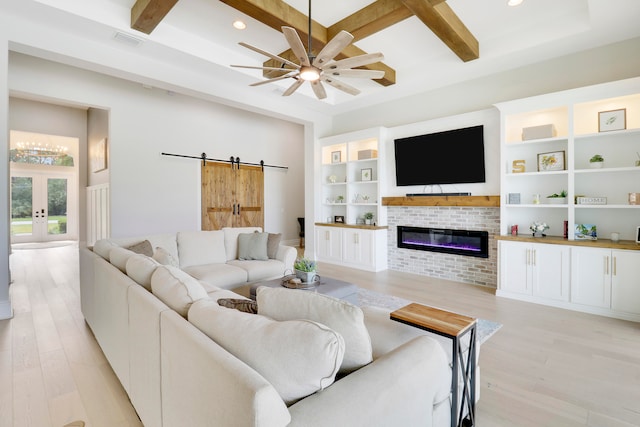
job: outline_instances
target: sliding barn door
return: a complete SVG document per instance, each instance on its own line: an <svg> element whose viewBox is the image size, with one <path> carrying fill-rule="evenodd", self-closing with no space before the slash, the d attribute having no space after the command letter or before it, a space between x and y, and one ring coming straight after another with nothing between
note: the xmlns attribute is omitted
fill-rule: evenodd
<svg viewBox="0 0 640 427"><path fill-rule="evenodd" d="M202 208L202 230L216 230L226 227L234 227L247 226L264 227L264 174L262 168L258 167L240 165L222 162L206 162L202 168L202 192L201 196Z"/></svg>

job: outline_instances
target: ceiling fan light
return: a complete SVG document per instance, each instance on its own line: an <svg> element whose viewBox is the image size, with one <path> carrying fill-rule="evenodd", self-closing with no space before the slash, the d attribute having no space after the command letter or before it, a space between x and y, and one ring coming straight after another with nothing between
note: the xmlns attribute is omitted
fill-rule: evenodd
<svg viewBox="0 0 640 427"><path fill-rule="evenodd" d="M312 66L302 66L300 69L300 78L306 81L315 81L319 79L320 75L320 73L318 69Z"/></svg>

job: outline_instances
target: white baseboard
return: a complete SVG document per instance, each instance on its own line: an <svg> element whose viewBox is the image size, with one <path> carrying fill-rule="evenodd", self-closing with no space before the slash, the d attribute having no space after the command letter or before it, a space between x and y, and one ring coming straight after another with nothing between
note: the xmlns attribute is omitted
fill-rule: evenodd
<svg viewBox="0 0 640 427"><path fill-rule="evenodd" d="M0 320L2 320L9 319L13 317L13 313L11 304L10 300L6 301L0 301Z"/></svg>

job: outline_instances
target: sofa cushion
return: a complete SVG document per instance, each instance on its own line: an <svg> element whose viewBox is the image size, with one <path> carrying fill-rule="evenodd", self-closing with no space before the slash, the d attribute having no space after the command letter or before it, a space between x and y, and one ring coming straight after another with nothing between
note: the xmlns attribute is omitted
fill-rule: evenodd
<svg viewBox="0 0 640 427"><path fill-rule="evenodd" d="M269 259L276 259L282 236L282 233L268 233L267 250L267 255Z"/></svg>
<svg viewBox="0 0 640 427"><path fill-rule="evenodd" d="M372 352L372 345L369 333L365 325L363 311L358 307L345 301L333 297L304 290L297 290L260 286L256 293L257 297L258 313L280 321L298 319L306 319L321 323L341 334L345 342L345 354L340 373L345 374L353 371L373 361Z"/></svg>
<svg viewBox="0 0 640 427"><path fill-rule="evenodd" d="M179 269L171 266L158 266L152 275L151 280L151 288L154 295L175 311L185 317L192 303L198 300L208 298L207 293L201 284L195 279L186 273Z"/></svg>
<svg viewBox="0 0 640 427"><path fill-rule="evenodd" d="M156 248L152 257L155 260L160 264L167 265L178 268L179 266L179 262L169 251L162 247L156 247Z"/></svg>
<svg viewBox="0 0 640 427"><path fill-rule="evenodd" d="M270 260L264 261L242 261L240 260L230 261L226 264L243 270L247 276L247 280L251 282L262 280L272 279L285 276L285 264L280 260Z"/></svg>
<svg viewBox="0 0 640 427"><path fill-rule="evenodd" d="M151 278L157 267L161 264L151 257L139 254L136 254L128 258L126 265L126 274L139 284L151 292Z"/></svg>
<svg viewBox="0 0 640 427"><path fill-rule="evenodd" d="M99 255L106 260L109 261L110 253L111 249L119 246L108 239L101 239L96 241L93 247L93 252Z"/></svg>
<svg viewBox="0 0 640 427"><path fill-rule="evenodd" d="M243 269L235 266L222 263L216 263L214 264L198 265L182 268L185 272L202 282L208 292L221 288L226 289L234 288L247 283L248 273Z"/></svg>
<svg viewBox="0 0 640 427"><path fill-rule="evenodd" d="M145 240L138 243L131 245L127 246L126 249L128 249L138 254L146 255L146 256L150 257L154 254L153 248L149 240Z"/></svg>
<svg viewBox="0 0 640 427"><path fill-rule="evenodd" d="M238 235L242 233L262 232L262 229L259 227L223 227L222 230L224 234L224 243L226 254L226 261L234 260L238 259Z"/></svg>
<svg viewBox="0 0 640 427"><path fill-rule="evenodd" d="M253 232L255 233L242 233L238 235L238 260L268 260L267 249L268 233Z"/></svg>
<svg viewBox="0 0 640 427"><path fill-rule="evenodd" d="M126 273L126 264L128 260L131 256L136 255L135 253L129 250L122 247L116 246L110 250L109 255L109 259L112 265L116 266L121 272Z"/></svg>
<svg viewBox="0 0 640 427"><path fill-rule="evenodd" d="M224 243L224 232L220 230L214 231L190 231L177 233L178 250L180 267L182 268L197 265L217 263L226 263L226 255Z"/></svg>
<svg viewBox="0 0 640 427"><path fill-rule="evenodd" d="M219 306L217 302L209 300L201 300L192 305L188 315L189 321L217 343L258 372L273 385L287 405L324 388L333 383L344 354L344 342L340 334L318 323L307 320L299 320L279 322L264 316L246 313Z"/></svg>

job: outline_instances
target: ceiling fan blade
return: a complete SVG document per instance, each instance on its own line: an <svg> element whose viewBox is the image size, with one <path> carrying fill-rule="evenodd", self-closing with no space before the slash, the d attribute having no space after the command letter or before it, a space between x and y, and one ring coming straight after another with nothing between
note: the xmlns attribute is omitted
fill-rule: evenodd
<svg viewBox="0 0 640 427"><path fill-rule="evenodd" d="M325 99L327 95L325 90L323 86L320 81L321 80L316 80L311 82L312 88L315 94L318 99Z"/></svg>
<svg viewBox="0 0 640 427"><path fill-rule="evenodd" d="M284 96L288 96L294 93L304 82L305 81L300 78L299 78L281 95Z"/></svg>
<svg viewBox="0 0 640 427"><path fill-rule="evenodd" d="M305 66L310 66L309 58L302 42L298 34L295 29L291 27L283 26L282 29L284 35L292 51L296 56L300 62L300 65Z"/></svg>
<svg viewBox="0 0 640 427"><path fill-rule="evenodd" d="M336 88L345 92L352 95L358 95L361 91L356 88L347 84L337 80L330 76L322 75L321 80Z"/></svg>
<svg viewBox="0 0 640 427"><path fill-rule="evenodd" d="M300 67L299 65L292 62L286 59L270 53L259 48L250 45L243 42L238 43L242 46L261 54L266 56L277 61L291 66L297 69L301 68Z"/></svg>
<svg viewBox="0 0 640 427"><path fill-rule="evenodd" d="M325 70L324 73L334 77L339 77L339 76L356 78L360 78L379 79L384 77L386 71L378 70L350 69L336 69L334 70Z"/></svg>
<svg viewBox="0 0 640 427"><path fill-rule="evenodd" d="M326 63L330 61L347 46L351 43L354 38L354 36L347 32L342 30L332 39L330 40L318 54L314 60L313 65L317 67L323 67Z"/></svg>
<svg viewBox="0 0 640 427"><path fill-rule="evenodd" d="M253 83L248 86L257 86L277 81L286 79L287 78L294 77L295 73L289 73L287 74L279 77L258 81L260 82Z"/></svg>
<svg viewBox="0 0 640 427"><path fill-rule="evenodd" d="M365 54L357 56L336 61L331 61L330 63L326 64L321 67L323 70L340 69L345 69L357 67L366 65L384 60L384 55L381 53L373 53L369 54Z"/></svg>
<svg viewBox="0 0 640 427"><path fill-rule="evenodd" d="M285 68L271 67L261 67L255 66L235 65L231 65L229 66L237 68L254 69L272 71L283 71L281 72L290 71L296 71L294 70Z"/></svg>

